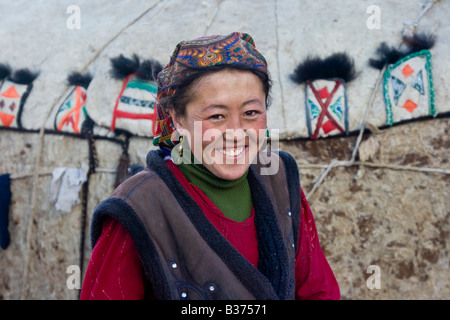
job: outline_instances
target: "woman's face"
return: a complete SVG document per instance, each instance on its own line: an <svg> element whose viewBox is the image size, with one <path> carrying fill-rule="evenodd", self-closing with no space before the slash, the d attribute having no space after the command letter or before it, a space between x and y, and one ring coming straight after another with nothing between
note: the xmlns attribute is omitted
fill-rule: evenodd
<svg viewBox="0 0 450 320"><path fill-rule="evenodd" d="M263 82L251 72L229 69L221 70L204 76L191 88L189 101L186 107L184 116L177 116L171 109L171 116L179 133L187 140L196 159L201 159L203 165L211 172L218 177L227 180L233 180L242 177L254 160L264 140L267 126L266 113L266 96L263 90Z"/></svg>

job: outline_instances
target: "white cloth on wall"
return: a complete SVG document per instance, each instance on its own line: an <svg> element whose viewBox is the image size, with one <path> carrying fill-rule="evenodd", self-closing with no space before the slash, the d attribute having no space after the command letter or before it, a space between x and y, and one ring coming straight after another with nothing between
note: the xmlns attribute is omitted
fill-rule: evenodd
<svg viewBox="0 0 450 320"><path fill-rule="evenodd" d="M87 175L89 168L88 163L83 163L81 168L75 168L59 167L54 169L52 173L52 179L50 187L50 201L55 204L56 209L65 213L71 213L72 207L80 202L79 193L83 183L87 181Z"/></svg>

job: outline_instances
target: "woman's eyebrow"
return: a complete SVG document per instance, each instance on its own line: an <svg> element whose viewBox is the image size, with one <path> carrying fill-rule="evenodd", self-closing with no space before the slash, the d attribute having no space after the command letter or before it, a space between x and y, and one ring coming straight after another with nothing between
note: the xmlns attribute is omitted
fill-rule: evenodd
<svg viewBox="0 0 450 320"><path fill-rule="evenodd" d="M242 108L243 107L249 104L257 103L259 104L263 104L261 100L256 98L254 99L252 99L247 101L242 104Z"/></svg>
<svg viewBox="0 0 450 320"><path fill-rule="evenodd" d="M218 104L211 104L213 105L209 105L201 110L203 111L201 112L205 112L212 109L228 109L228 107L224 105Z"/></svg>
<svg viewBox="0 0 450 320"><path fill-rule="evenodd" d="M202 112L205 112L211 109L228 109L228 106L220 104L212 104L202 109ZM262 104L264 104L260 101L261 100L256 98L243 102L245 103L242 103L241 107L245 107L247 105L255 103Z"/></svg>

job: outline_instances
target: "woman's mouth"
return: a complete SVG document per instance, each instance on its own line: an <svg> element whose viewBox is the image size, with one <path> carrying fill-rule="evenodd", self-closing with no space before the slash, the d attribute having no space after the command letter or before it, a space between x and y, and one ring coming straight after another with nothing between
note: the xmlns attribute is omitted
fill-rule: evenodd
<svg viewBox="0 0 450 320"><path fill-rule="evenodd" d="M243 152L245 148L243 146L241 147L233 148L215 149L220 153L230 157L235 157L239 156Z"/></svg>

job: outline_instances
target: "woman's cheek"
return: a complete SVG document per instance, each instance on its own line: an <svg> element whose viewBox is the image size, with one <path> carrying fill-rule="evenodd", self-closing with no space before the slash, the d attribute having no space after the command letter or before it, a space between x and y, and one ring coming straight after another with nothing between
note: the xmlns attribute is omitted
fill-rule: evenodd
<svg viewBox="0 0 450 320"><path fill-rule="evenodd" d="M203 132L202 147L202 160L205 164L210 165L220 162L219 155L215 153L215 149L219 147L219 148L223 146L223 136L222 132L218 129L214 128L209 128Z"/></svg>

